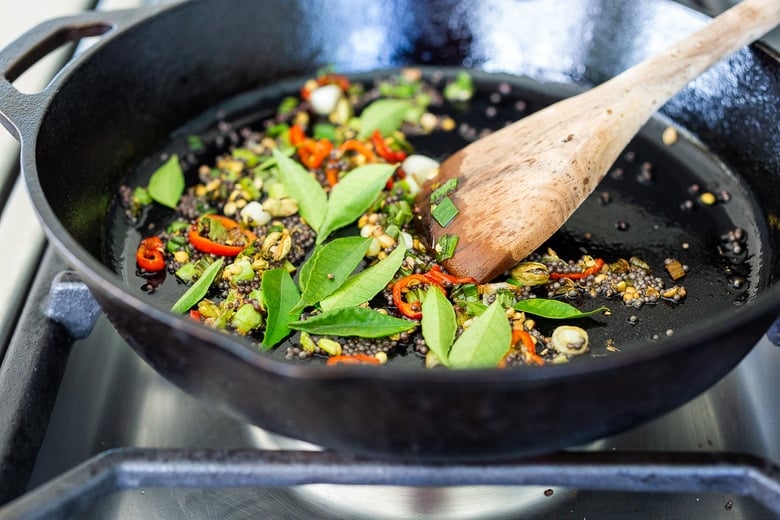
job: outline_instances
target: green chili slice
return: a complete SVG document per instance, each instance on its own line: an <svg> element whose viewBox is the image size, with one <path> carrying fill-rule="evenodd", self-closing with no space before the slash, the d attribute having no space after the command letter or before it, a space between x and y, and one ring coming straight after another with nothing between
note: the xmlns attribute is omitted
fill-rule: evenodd
<svg viewBox="0 0 780 520"><path fill-rule="evenodd" d="M457 189L458 183L458 178L451 178L442 184L437 188L431 192L430 199L431 205L435 205L439 204L442 200Z"/></svg>
<svg viewBox="0 0 780 520"><path fill-rule="evenodd" d="M438 239L434 249L437 261L441 262L452 257L458 244L459 238L457 235L445 234Z"/></svg>
<svg viewBox="0 0 780 520"><path fill-rule="evenodd" d="M431 212L432 216L440 226L447 227L452 222L459 212L455 205L449 197L444 197L439 203L432 207L432 211Z"/></svg>

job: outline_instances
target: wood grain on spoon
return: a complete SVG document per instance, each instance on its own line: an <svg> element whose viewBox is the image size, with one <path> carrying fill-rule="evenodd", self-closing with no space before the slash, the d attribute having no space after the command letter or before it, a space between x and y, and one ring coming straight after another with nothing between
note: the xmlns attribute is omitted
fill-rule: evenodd
<svg viewBox="0 0 780 520"><path fill-rule="evenodd" d="M527 256L553 235L595 188L633 137L658 109L692 80L721 59L759 38L780 23L780 0L745 0L716 18L703 28L651 58L583 94L563 100L470 144L442 163L439 175L424 186L417 203L421 218L420 227L433 247L444 234L458 236L458 245L453 257L443 262L447 270L458 276L471 276L481 281L493 279ZM457 188L449 196L460 213L443 229L430 215L430 192L450 178L458 178Z"/></svg>

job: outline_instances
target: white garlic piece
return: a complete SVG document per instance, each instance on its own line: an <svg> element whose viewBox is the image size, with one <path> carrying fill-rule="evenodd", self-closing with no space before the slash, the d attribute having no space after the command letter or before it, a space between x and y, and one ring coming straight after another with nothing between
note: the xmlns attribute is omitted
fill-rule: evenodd
<svg viewBox="0 0 780 520"><path fill-rule="evenodd" d="M401 167L406 174L412 177L418 185L422 185L427 180L435 177L438 173L440 164L439 162L427 156L419 154L411 154L402 162Z"/></svg>
<svg viewBox="0 0 780 520"><path fill-rule="evenodd" d="M240 211L241 218L244 224L250 226L261 226L267 224L271 219L271 214L265 211L260 203L256 201L251 201Z"/></svg>
<svg viewBox="0 0 780 520"><path fill-rule="evenodd" d="M342 95L342 90L338 85L332 84L321 86L311 91L309 100L314 111L316 113L324 116L329 114L335 109L338 102Z"/></svg>

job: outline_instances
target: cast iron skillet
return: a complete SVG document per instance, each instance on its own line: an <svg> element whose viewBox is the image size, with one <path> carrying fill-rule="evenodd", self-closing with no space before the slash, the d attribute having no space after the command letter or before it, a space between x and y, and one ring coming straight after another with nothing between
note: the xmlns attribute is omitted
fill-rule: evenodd
<svg viewBox="0 0 780 520"><path fill-rule="evenodd" d="M744 204L722 206L729 221L746 224L750 234L749 291L732 295L743 304L707 309L706 300L722 301L725 281L712 280L709 293L700 293L685 326L663 341L628 336L619 355L595 356L567 365L520 370L428 371L397 367L327 367L289 363L257 352L244 343L171 314L153 305L125 281L122 256L115 254L126 233L106 217L119 184L177 128L239 94L251 92L226 106L247 106L255 89L308 74L329 63L344 72L360 72L408 65L461 66L528 77L569 91L601 82L703 22L704 18L671 2L569 1L383 1L366 6L345 1L204 0L142 11L85 14L42 24L0 53L0 120L22 144L22 166L32 197L51 242L84 279L118 331L160 373L189 392L269 430L345 451L403 457L463 459L529 454L580 444L640 423L678 406L715 383L749 351L780 311L777 202L780 198L780 66L777 55L757 44L700 79L663 108L662 115L692 139L675 161L703 178L719 168L738 172L740 178L718 177L732 183ZM32 63L57 44L93 34L103 34L102 41L66 67L42 93L24 96L9 84ZM693 225L689 232L707 238L717 248L717 230ZM647 191L649 208L669 194Z"/></svg>

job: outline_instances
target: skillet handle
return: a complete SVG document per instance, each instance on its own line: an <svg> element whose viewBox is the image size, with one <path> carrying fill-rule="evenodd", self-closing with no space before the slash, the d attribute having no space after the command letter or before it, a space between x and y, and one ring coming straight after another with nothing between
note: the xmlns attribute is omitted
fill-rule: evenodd
<svg viewBox="0 0 780 520"><path fill-rule="evenodd" d="M149 16L158 9L137 9L133 10L111 11L102 12L92 11L46 21L31 29L0 51L0 123L19 141L37 126L58 83L57 75L41 92L27 94L21 92L14 87L12 83L46 55L63 45L93 36L113 37L128 27ZM62 67L66 69L79 59L73 59Z"/></svg>

